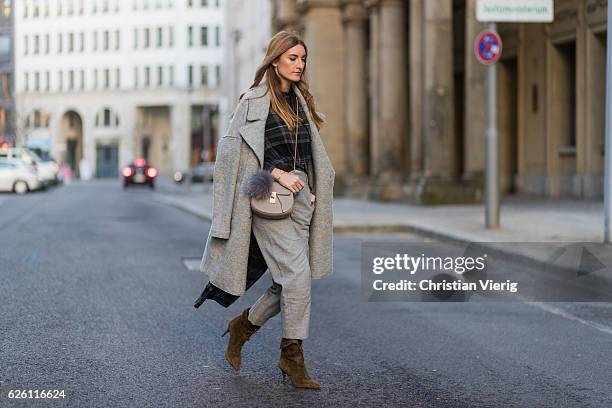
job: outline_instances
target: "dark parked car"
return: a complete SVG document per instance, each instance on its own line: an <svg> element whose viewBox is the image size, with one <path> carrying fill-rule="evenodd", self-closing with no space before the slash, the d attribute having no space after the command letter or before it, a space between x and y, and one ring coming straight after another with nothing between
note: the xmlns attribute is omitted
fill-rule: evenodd
<svg viewBox="0 0 612 408"><path fill-rule="evenodd" d="M138 184L147 185L151 188L155 188L155 180L158 174L158 170L154 167L148 164L145 159L136 159L133 163L123 168L122 173L124 182L123 185L126 189L129 185Z"/></svg>

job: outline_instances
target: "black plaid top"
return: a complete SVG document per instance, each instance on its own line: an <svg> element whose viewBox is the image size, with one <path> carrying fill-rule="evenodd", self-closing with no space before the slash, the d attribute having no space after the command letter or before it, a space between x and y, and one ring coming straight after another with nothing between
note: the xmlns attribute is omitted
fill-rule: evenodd
<svg viewBox="0 0 612 408"><path fill-rule="evenodd" d="M295 145L295 130L291 131L279 115L272 109L270 109L267 119L265 130L264 157L263 169L270 171L275 168L290 172L293 168ZM296 168L301 169L308 174L308 166L312 164L310 126L304 110L300 105L299 112L299 120ZM290 91L283 94L289 104L291 110L295 115L297 96L291 88ZM309 186L312 192L312 181L309 179Z"/></svg>

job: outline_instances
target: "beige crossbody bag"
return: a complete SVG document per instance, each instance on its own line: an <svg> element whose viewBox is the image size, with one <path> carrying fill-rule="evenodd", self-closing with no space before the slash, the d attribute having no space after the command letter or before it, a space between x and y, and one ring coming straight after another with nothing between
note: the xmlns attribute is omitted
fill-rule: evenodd
<svg viewBox="0 0 612 408"><path fill-rule="evenodd" d="M263 218L272 219L281 219L290 215L292 211L294 203L294 193L276 181L270 172L265 170L261 170L249 179L246 186L246 194L249 195L251 208L253 213ZM296 119L295 142L294 159L293 172L296 168L297 150L297 146L299 123L299 102L296 97Z"/></svg>

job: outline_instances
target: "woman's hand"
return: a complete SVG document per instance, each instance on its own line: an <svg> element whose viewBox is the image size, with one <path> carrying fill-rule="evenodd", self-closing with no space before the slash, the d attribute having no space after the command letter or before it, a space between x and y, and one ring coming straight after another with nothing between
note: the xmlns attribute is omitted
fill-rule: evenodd
<svg viewBox="0 0 612 408"><path fill-rule="evenodd" d="M295 193L299 192L304 186L304 182L300 178L294 174L289 172L283 172L280 176L277 181L282 185L287 188L291 191ZM281 170L275 169L277 172Z"/></svg>
<svg viewBox="0 0 612 408"><path fill-rule="evenodd" d="M314 205L315 199L315 194L314 196L311 192L309 199L309 201L310 205Z"/></svg>

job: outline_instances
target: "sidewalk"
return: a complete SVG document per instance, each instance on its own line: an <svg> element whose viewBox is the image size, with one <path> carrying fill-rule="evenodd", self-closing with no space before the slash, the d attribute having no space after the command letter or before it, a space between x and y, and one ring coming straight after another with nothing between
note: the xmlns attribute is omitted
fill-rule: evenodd
<svg viewBox="0 0 612 408"><path fill-rule="evenodd" d="M409 232L433 238L465 244L472 242L480 242L502 254L517 256L540 263L546 261L551 253L542 253L541 248L531 245L503 245L504 242L526 243L541 242L575 243L582 242L594 243L588 246L595 256L608 266L612 265L612 245L603 244L603 202L564 199L554 200L537 197L508 197L502 201L500 228L488 231L484 226L484 205L448 205L431 207L394 203L388 203L341 198L334 198L334 233L386 233ZM208 220L212 218L212 185L177 186L165 184L155 196L158 201L178 207Z"/></svg>

